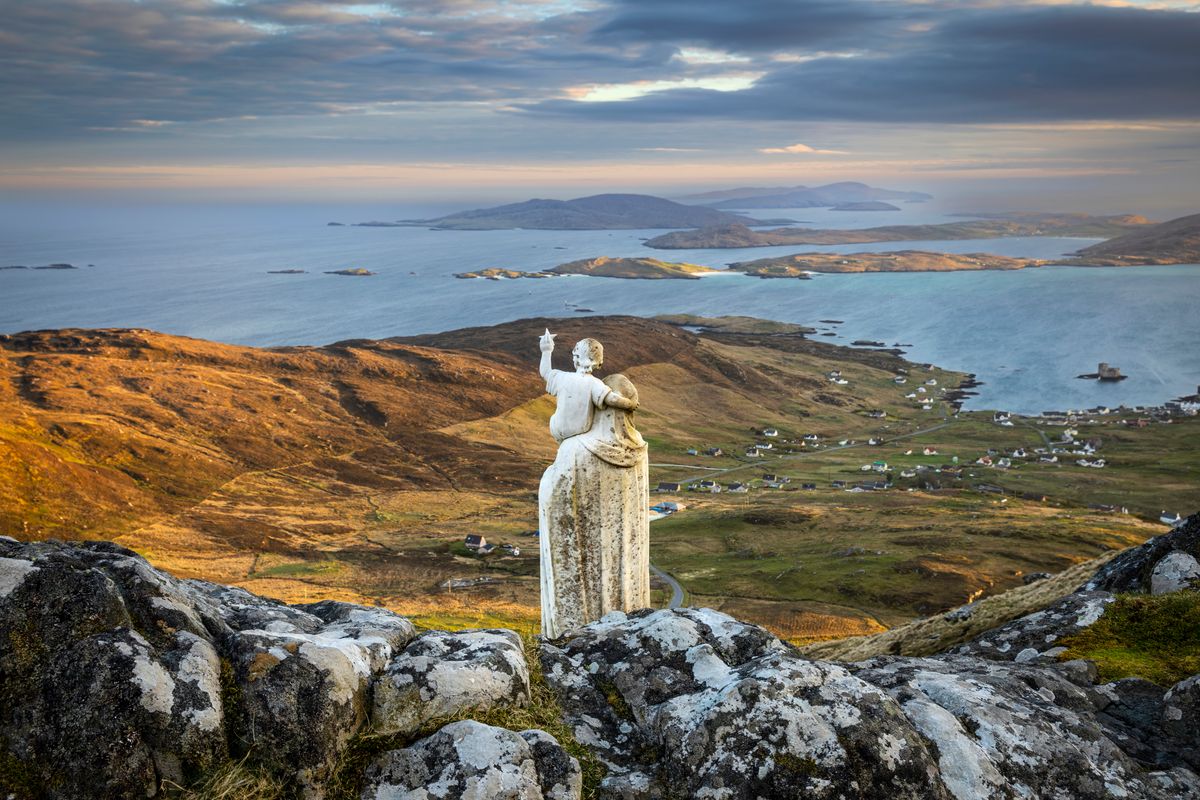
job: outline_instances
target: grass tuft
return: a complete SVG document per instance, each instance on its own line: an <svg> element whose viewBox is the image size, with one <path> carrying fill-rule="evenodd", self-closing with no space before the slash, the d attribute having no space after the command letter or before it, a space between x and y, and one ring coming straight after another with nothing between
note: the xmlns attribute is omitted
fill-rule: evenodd
<svg viewBox="0 0 1200 800"><path fill-rule="evenodd" d="M1094 624L1060 643L1069 649L1060 656L1060 660L1087 659L1096 663L1102 680L1107 682L1129 677L1139 677L1166 688L1200 672L1200 591L1181 591L1163 595L1121 594L1106 608L1102 617Z"/></svg>
<svg viewBox="0 0 1200 800"><path fill-rule="evenodd" d="M167 796L179 800L282 800L289 795L284 783L264 769L249 763L246 758L239 761L229 761L219 767L196 785L186 788L165 780L162 788Z"/></svg>

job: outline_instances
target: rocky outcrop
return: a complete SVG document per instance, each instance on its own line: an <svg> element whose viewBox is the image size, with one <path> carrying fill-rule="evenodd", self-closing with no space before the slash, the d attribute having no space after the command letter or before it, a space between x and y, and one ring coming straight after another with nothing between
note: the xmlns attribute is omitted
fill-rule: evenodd
<svg viewBox="0 0 1200 800"><path fill-rule="evenodd" d="M1137 547L1132 548L1118 555L1098 571L1095 576L1087 585L1087 589L1097 589L1112 592L1145 592L1150 590L1153 571L1161 560L1176 550L1200 559L1200 513L1191 516L1170 532L1152 539Z"/></svg>
<svg viewBox="0 0 1200 800"><path fill-rule="evenodd" d="M1174 550L1158 562L1152 570L1150 580L1150 590L1152 594L1157 595L1178 591L1200 585L1200 561L1190 554L1179 550Z"/></svg>
<svg viewBox="0 0 1200 800"><path fill-rule="evenodd" d="M559 742L542 730L508 730L465 718L440 727L441 721L486 710L490 722L547 688L529 670L522 639L509 630L418 634L411 622L386 610L330 601L290 606L222 585L171 578L129 550L107 543L22 543L0 536L0 796L16 800L159 797L166 781L186 785L233 758L270 772L294 795L320 799L333 780L368 800L476 798L576 800L582 796L581 767L561 744L584 746L607 768L597 795L608 800L766 800L779 797L964 800L980 798L1200 798L1200 674L1166 688L1135 677L1101 684L1090 661L1060 661L1063 640L1104 618L1116 591L1147 590L1200 553L1200 517L1117 557L1099 571L1090 585L1051 606L985 633L948 653L924 657L883 656L848 664L811 660L760 628L705 608L617 613L540 646L541 669L576 743Z"/></svg>
<svg viewBox="0 0 1200 800"><path fill-rule="evenodd" d="M840 797L854 784L862 797L937 798L950 796L937 783L937 758L887 693L852 675L844 666L804 660L763 630L706 608L610 615L557 644L542 647L546 678L555 689L577 739L597 753L610 770L603 784L604 796L626 798L694 797L705 798Z"/></svg>
<svg viewBox="0 0 1200 800"><path fill-rule="evenodd" d="M154 797L165 781L185 785L232 757L247 757L308 797L320 797L337 761L355 735L371 727L377 685L411 674L427 709L459 711L478 688L476 701L524 703L529 693L527 668L517 635L504 631L429 635L418 640L412 622L385 610L329 601L293 607L228 586L176 579L157 570L133 552L109 543L23 543L0 537L0 796L25 798ZM546 743L539 739L527 747L548 753ZM506 687L487 694L483 687Z"/></svg>
<svg viewBox="0 0 1200 800"><path fill-rule="evenodd" d="M582 779L578 762L566 754L554 739L541 730L527 730L519 733L465 719L447 726L407 748L386 752L369 765L362 800L577 800L580 795Z"/></svg>

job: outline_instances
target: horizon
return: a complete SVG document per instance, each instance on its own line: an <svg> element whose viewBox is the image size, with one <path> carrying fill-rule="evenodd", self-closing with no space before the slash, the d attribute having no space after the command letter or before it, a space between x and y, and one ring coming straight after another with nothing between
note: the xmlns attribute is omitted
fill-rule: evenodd
<svg viewBox="0 0 1200 800"><path fill-rule="evenodd" d="M1200 174L1200 2L1025 2L1012 6L895 0L711 3L543 0L382 3L197 0L64 0L50 4L7 4L2 97L7 119L0 162L0 194L13 199L152 202L292 202L315 195L319 202L488 205L539 197L562 199L613 191L677 196L743 185L817 185L845 180L926 192L958 210L1054 210L1175 216L1195 211Z"/></svg>

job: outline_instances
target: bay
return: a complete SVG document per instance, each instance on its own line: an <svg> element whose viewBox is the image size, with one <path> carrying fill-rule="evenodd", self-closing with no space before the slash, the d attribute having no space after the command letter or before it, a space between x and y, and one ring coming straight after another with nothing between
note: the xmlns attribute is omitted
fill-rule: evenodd
<svg viewBox="0 0 1200 800"><path fill-rule="evenodd" d="M819 247L660 251L646 248L642 241L663 231L438 231L421 228L330 227L324 223L434 216L447 208L407 206L145 206L0 203L0 265L70 262L80 270L0 270L0 332L69 327L140 327L231 343L261 346L326 343L351 338L382 338L498 323L529 316L580 316L577 306L598 314L738 314L806 324L839 334L818 339L843 344L859 338L904 344L909 359L976 373L984 384L966 406L1035 413L1041 410L1158 403L1196 390L1200 379L1200 265L1124 268L1053 267L1015 271L817 275L811 280L766 280L728 273L693 281L634 281L577 276L535 281L459 280L452 274L491 267L539 270L570 260L600 256L648 256L722 267L730 262L808 251L852 252L924 249L1050 259L1097 240L1038 237L946 242L897 242ZM933 206L920 205L885 214L834 212L827 209L759 210L759 217L789 217L826 228L955 220ZM1114 385L1076 379L1102 360L1119 366L1130 378ZM361 266L378 274L367 278L325 275L325 271ZM279 269L304 269L306 274L267 274ZM844 320L841 326L822 325L820 319Z"/></svg>

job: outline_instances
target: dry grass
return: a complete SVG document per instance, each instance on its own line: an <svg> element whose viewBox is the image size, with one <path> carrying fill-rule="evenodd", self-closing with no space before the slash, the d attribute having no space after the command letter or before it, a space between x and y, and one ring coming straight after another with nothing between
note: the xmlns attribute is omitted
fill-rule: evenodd
<svg viewBox="0 0 1200 800"><path fill-rule="evenodd" d="M288 786L283 780L249 763L247 759L225 763L194 786L186 788L165 780L162 787L166 796L178 800L282 800L289 795Z"/></svg>
<svg viewBox="0 0 1200 800"><path fill-rule="evenodd" d="M1098 568L1114 556L1115 552L1076 565L1052 577L996 595L979 600L970 619L959 622L949 620L940 614L906 624L878 634L810 644L799 648L804 655L817 659L853 662L881 655L925 656L940 652L976 637L986 631L1025 615L1044 608L1081 587Z"/></svg>

